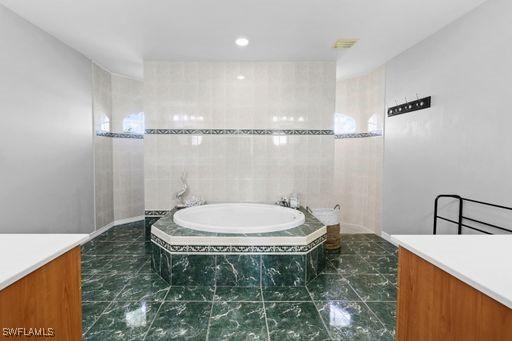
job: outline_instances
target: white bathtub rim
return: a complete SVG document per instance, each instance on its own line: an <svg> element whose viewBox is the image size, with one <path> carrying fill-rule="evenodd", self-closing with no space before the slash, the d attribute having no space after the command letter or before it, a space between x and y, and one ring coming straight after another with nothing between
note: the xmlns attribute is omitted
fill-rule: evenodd
<svg viewBox="0 0 512 341"><path fill-rule="evenodd" d="M203 232L233 234L233 235L242 234L251 234L276 232L288 230L304 224L305 222L305 215L300 211L285 207L275 205L254 203L223 203L221 204L211 204L203 206L198 206L189 208L176 212L173 217L173 222L181 227ZM277 224L260 226L259 225L255 231L236 231L224 230L222 226L211 226L211 224L204 224L187 220L181 217L185 212L189 212L203 210L211 208L224 208L237 207L235 206L268 209L278 211L282 211L288 213L295 218L289 222ZM240 230L246 229L249 227L239 226Z"/></svg>

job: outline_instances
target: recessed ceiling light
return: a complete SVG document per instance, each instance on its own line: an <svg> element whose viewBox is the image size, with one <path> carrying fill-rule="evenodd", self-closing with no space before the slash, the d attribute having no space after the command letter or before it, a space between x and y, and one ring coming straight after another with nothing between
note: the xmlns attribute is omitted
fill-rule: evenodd
<svg viewBox="0 0 512 341"><path fill-rule="evenodd" d="M239 80L244 80L245 78L245 76L243 75L238 75L237 78Z"/></svg>
<svg viewBox="0 0 512 341"><path fill-rule="evenodd" d="M236 39L235 42L238 46L244 47L248 45L249 44L249 40L247 38L243 37L240 37Z"/></svg>

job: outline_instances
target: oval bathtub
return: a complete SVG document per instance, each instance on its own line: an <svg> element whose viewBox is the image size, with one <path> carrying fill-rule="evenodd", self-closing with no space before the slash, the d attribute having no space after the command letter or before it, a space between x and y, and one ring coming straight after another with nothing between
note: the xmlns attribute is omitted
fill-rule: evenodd
<svg viewBox="0 0 512 341"><path fill-rule="evenodd" d="M228 204L213 204L188 208L177 211L174 215L174 222L181 226L195 230L207 232L228 233L238 234L243 233L262 233L286 230L300 225L305 222L305 215L300 211L276 205L236 203L230 203Z"/></svg>

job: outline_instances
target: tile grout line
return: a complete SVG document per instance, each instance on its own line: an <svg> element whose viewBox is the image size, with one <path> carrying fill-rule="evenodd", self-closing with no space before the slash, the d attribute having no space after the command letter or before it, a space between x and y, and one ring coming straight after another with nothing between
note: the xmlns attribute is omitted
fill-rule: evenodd
<svg viewBox="0 0 512 341"><path fill-rule="evenodd" d="M159 306L155 314L155 315L151 321L151 324L150 322L149 326L143 336L142 340L144 341L149 333L149 332L151 329L155 320L156 319L161 308L164 305L165 301L162 301Z"/></svg>
<svg viewBox="0 0 512 341"><path fill-rule="evenodd" d="M268 341L270 341L270 333L268 325L268 321L266 311L265 299L264 299L262 286L260 285L261 300L262 300L264 314L265 322L267 333Z"/></svg>
<svg viewBox="0 0 512 341"><path fill-rule="evenodd" d="M384 324L376 314L368 305L365 300L363 300L361 296L359 294L352 286L348 280L347 281L348 286L354 291L354 292L360 300L366 307L370 312L377 320L383 327L386 331L388 331L387 327ZM379 301L371 301L374 302L381 302ZM345 280L347 279L343 276L343 277Z"/></svg>
<svg viewBox="0 0 512 341"><path fill-rule="evenodd" d="M84 337L93 327L100 318L111 305L113 305L114 301L109 301L107 305L102 311L94 320L94 321L90 326L83 334L82 336ZM95 301L89 301L94 303ZM97 301L95 302L100 302L102 301Z"/></svg>
<svg viewBox="0 0 512 341"><path fill-rule="evenodd" d="M211 319L212 317L214 304L215 296L217 288L218 287L214 286L214 290L211 303L211 307L209 316L207 325L206 340L207 341L209 340L209 335L211 323Z"/></svg>
<svg viewBox="0 0 512 341"><path fill-rule="evenodd" d="M319 311L315 302L312 295L307 286L305 286L306 289L310 297L315 309L316 310L321 321L324 327L330 340L333 340L333 338L330 331L327 327L327 326L322 317L320 311Z"/></svg>
<svg viewBox="0 0 512 341"><path fill-rule="evenodd" d="M157 317L160 310L164 303L168 302L165 300L169 294L170 293L171 285L169 285L169 287L167 290L167 292L161 302L148 328L144 334L142 340L144 341L149 333L150 329L151 329L154 322ZM159 277L163 279L160 275L161 274L157 274ZM152 255L151 256L152 258ZM161 261L160 262L161 264Z"/></svg>

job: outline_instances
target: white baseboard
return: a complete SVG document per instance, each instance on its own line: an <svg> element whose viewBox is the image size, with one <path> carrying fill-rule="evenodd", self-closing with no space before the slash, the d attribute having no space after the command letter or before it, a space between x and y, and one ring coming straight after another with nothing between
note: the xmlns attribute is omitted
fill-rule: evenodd
<svg viewBox="0 0 512 341"><path fill-rule="evenodd" d="M395 246L399 246L398 245L394 240L393 241L390 235L383 231L381 231L381 237L387 241L395 245Z"/></svg>
<svg viewBox="0 0 512 341"><path fill-rule="evenodd" d="M360 230L361 231L356 233L376 233L366 227L361 225L348 223L343 223L342 221L341 226L341 232L344 233L346 233L343 231L344 227L350 229Z"/></svg>
<svg viewBox="0 0 512 341"><path fill-rule="evenodd" d="M115 223L113 222L110 223L100 228L89 234L89 236L87 240L82 243L82 245L93 239L99 235L107 231L114 226L115 226Z"/></svg>
<svg viewBox="0 0 512 341"><path fill-rule="evenodd" d="M89 236L87 240L82 243L82 245L91 240L95 238L99 235L107 231L111 228L115 226L133 222L137 221L144 220L145 216L141 214L141 216L134 217L116 220L100 228L89 234Z"/></svg>

